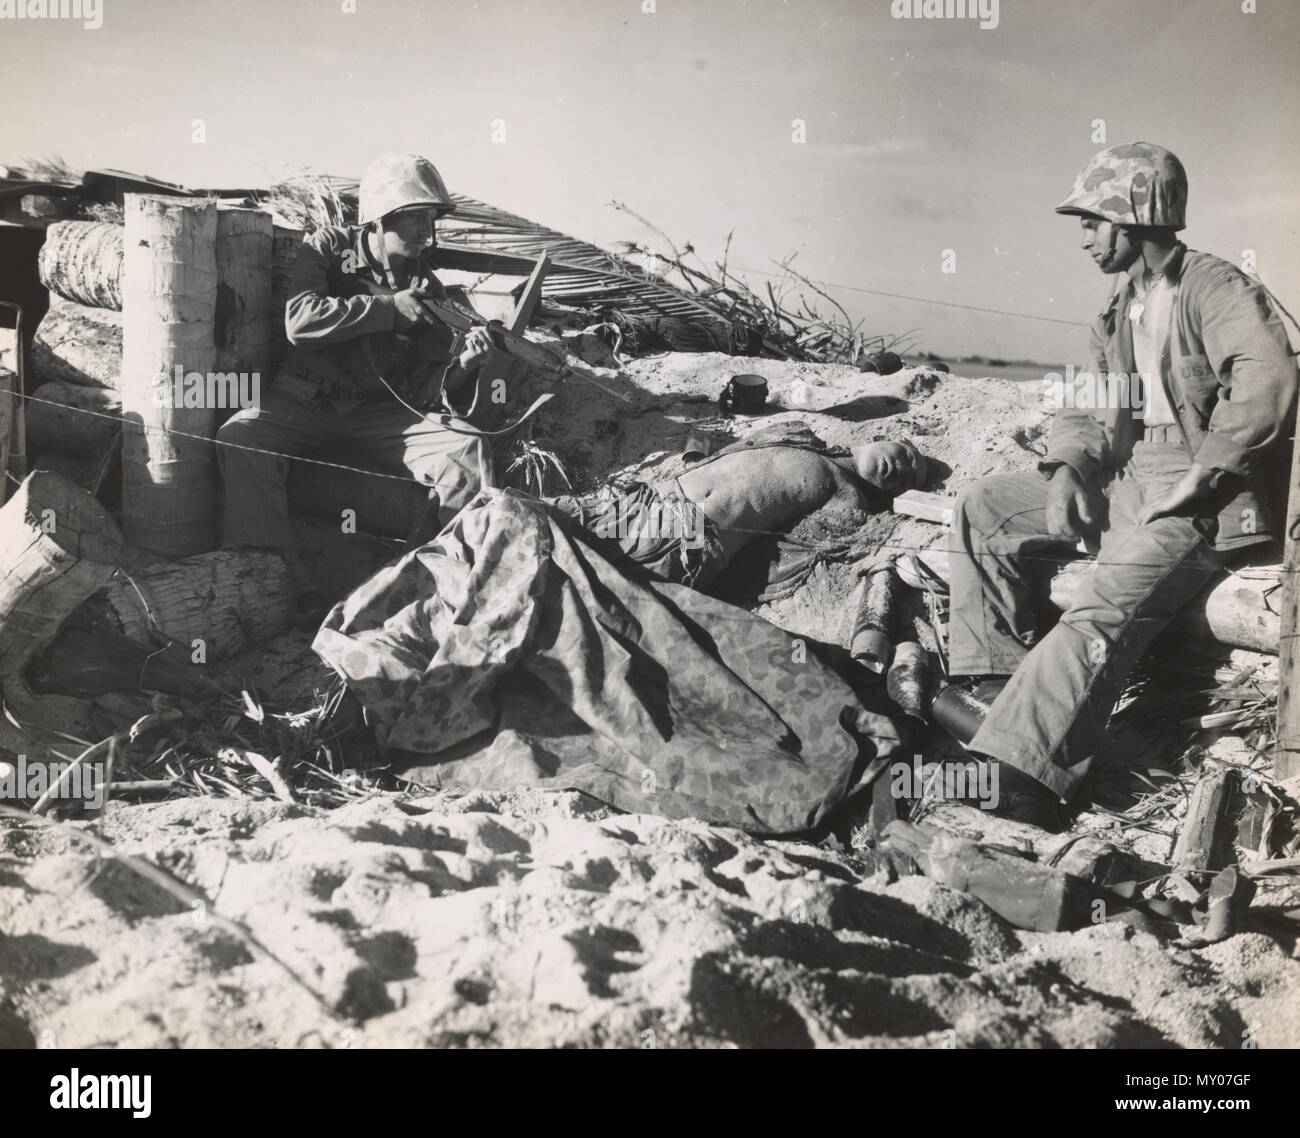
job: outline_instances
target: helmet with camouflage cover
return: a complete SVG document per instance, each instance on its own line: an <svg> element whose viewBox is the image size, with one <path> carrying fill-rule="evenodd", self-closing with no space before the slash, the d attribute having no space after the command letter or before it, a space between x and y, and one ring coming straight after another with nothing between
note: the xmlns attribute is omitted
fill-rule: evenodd
<svg viewBox="0 0 1300 1138"><path fill-rule="evenodd" d="M360 182L358 222L363 225L369 224L397 210L414 206L436 207L440 214L453 213L455 205L435 167L426 158L410 153L388 153L380 156L369 164Z"/></svg>
<svg viewBox="0 0 1300 1138"><path fill-rule="evenodd" d="M1093 216L1119 224L1148 227L1184 228L1188 185L1184 166L1173 153L1162 147L1144 141L1107 148L1088 161L1078 175L1069 196L1055 209L1057 213Z"/></svg>

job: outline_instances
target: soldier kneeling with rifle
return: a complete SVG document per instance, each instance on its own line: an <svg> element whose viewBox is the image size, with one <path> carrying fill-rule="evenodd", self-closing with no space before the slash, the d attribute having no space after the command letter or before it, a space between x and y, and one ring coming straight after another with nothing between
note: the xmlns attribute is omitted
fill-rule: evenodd
<svg viewBox="0 0 1300 1138"><path fill-rule="evenodd" d="M323 604L292 544L286 489L290 457L319 456L341 464L361 464L387 473L408 475L429 486L429 504L410 538L427 541L494 478L490 440L458 415L456 408L474 406L479 369L494 345L490 332L475 324L467 300L442 286L432 268L436 221L456 208L439 174L428 160L412 154L389 154L372 161L360 182L358 226L318 228L304 239L292 280L286 313L286 330L291 350L261 405L237 413L219 430L217 454L226 489L223 545L282 549L294 575L303 620L323 612ZM462 309L459 332L435 316L428 302ZM449 413L427 417L422 410L440 401Z"/></svg>

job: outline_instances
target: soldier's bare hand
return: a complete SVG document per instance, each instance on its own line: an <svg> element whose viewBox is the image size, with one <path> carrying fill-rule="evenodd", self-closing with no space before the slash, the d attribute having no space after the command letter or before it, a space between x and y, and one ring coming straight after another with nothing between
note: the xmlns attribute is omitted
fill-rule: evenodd
<svg viewBox="0 0 1300 1138"><path fill-rule="evenodd" d="M459 357L460 367L467 368L483 361L492 349L492 339L485 328L473 328L466 335L466 344Z"/></svg>
<svg viewBox="0 0 1300 1138"><path fill-rule="evenodd" d="M1210 492L1214 470L1194 463L1174 487L1165 495L1147 504L1139 515L1139 524L1146 524L1158 518L1179 512L1187 505Z"/></svg>
<svg viewBox="0 0 1300 1138"><path fill-rule="evenodd" d="M1072 468L1064 465L1057 469L1050 483L1046 508L1046 521L1049 534L1064 541L1074 541L1095 529L1097 522L1093 509L1090 491Z"/></svg>
<svg viewBox="0 0 1300 1138"><path fill-rule="evenodd" d="M417 326L432 323L432 316L420 301L429 294L424 288L417 286L393 294L396 324L400 332Z"/></svg>

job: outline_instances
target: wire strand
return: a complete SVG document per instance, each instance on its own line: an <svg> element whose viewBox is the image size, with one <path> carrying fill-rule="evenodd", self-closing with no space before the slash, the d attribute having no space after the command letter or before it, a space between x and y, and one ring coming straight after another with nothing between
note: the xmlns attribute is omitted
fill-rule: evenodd
<svg viewBox="0 0 1300 1138"><path fill-rule="evenodd" d="M1069 325L1085 329L1091 327L1091 323L1026 313L901 294L882 290L877 290L835 282L820 282L824 286L893 299L1027 319ZM738 271L779 279L787 275L736 265Z"/></svg>
<svg viewBox="0 0 1300 1138"><path fill-rule="evenodd" d="M247 445L179 430L173 427L162 427L139 423L131 423L132 428L171 436L175 436L293 461L304 462L363 475L407 483L426 489L434 488L431 484L409 475L396 475L361 467ZM128 421L121 416L85 408L78 408L24 393L0 391L0 397L15 395L25 400L55 407L59 409L106 419L125 427ZM759 537L789 538L786 531L727 526L728 531ZM917 552L934 546L920 547L914 543L906 545L881 541L872 549L905 552ZM1041 556L1027 553L1019 556L1018 561L1027 562L1061 563L1061 556ZM1164 563L1142 563L1125 560L1114 562L1093 562L1097 564L1122 564L1144 567L1156 567ZM599 490L585 494L564 496L582 498L604 493ZM795 540L795 544L802 545L816 553L819 547ZM1279 573L1300 572L1300 568L1296 569L1279 568ZM855 546L849 546L843 553L850 553ZM986 554L990 559L998 555ZM441 429L442 424L431 424Z"/></svg>

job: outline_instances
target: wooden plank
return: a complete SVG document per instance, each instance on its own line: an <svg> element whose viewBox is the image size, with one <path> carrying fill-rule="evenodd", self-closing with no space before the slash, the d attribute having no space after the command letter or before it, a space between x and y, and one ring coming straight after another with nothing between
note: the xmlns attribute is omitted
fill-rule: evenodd
<svg viewBox="0 0 1300 1138"><path fill-rule="evenodd" d="M304 235L302 230L273 224L273 235L270 298L271 345L265 381L269 381L276 373L289 348L285 329L287 301L293 273L302 245Z"/></svg>
<svg viewBox="0 0 1300 1138"><path fill-rule="evenodd" d="M1232 843L1233 828L1230 824L1230 816L1237 799L1239 780L1236 772L1220 764L1211 764L1203 769L1193 790L1184 819L1180 827L1171 859L1174 874L1191 875L1214 872L1235 861Z"/></svg>
<svg viewBox="0 0 1300 1138"><path fill-rule="evenodd" d="M549 253L543 252L537 261L525 285L515 309L507 325L508 331L521 336L527 328L541 296L543 282L551 263Z"/></svg>
<svg viewBox="0 0 1300 1138"><path fill-rule="evenodd" d="M893 501L892 512L947 526L951 525L956 498L915 490L910 490L896 496Z"/></svg>
<svg viewBox="0 0 1300 1138"><path fill-rule="evenodd" d="M25 327L26 310L21 304L0 300L0 307L14 312L15 324L11 351L6 351L6 360L12 354L12 376L6 385L13 395L9 400L8 420L4 462L0 469L0 478L5 484L0 494L0 502L7 501L10 489L9 476L16 480L24 478L28 472L28 452L26 442L26 401L23 397L32 387L28 375Z"/></svg>
<svg viewBox="0 0 1300 1138"><path fill-rule="evenodd" d="M1283 781L1300 776L1300 638L1300 519L1300 445L1293 448L1289 485L1282 578L1279 654L1279 688L1276 729L1276 742L1273 755L1274 775Z"/></svg>

